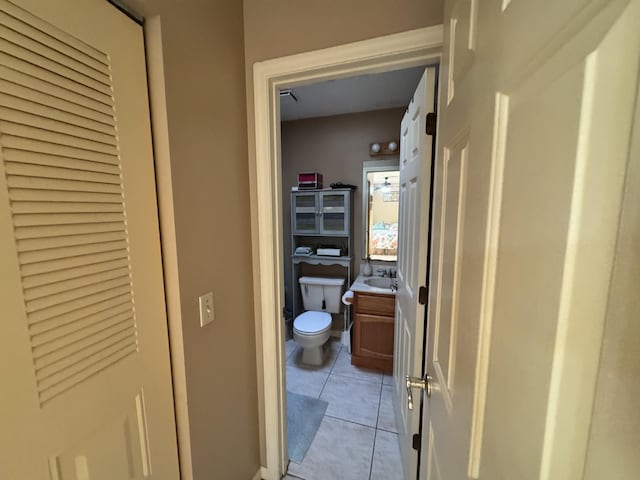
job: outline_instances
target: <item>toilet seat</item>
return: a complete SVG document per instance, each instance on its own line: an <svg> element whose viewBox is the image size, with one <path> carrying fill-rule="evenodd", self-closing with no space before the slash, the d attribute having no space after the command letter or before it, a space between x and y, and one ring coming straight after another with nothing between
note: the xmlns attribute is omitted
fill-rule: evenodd
<svg viewBox="0 0 640 480"><path fill-rule="evenodd" d="M301 335L316 335L321 334L330 329L332 321L331 315L326 312L308 311L299 315L294 321L294 329Z"/></svg>

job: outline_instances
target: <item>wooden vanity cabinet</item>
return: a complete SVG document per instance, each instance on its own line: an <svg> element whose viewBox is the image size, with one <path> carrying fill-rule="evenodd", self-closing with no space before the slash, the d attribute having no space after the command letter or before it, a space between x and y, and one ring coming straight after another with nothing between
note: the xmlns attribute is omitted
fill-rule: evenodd
<svg viewBox="0 0 640 480"><path fill-rule="evenodd" d="M356 366L381 370L392 374L393 366L394 334L395 302L395 295L354 292L353 311L353 331L351 363Z"/></svg>

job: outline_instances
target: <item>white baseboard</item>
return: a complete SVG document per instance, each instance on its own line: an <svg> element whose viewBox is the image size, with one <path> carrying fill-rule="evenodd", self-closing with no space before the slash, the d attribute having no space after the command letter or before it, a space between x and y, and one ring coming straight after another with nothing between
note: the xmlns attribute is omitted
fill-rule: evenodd
<svg viewBox="0 0 640 480"><path fill-rule="evenodd" d="M262 480L266 477L263 474L264 467L260 467L254 475L251 480Z"/></svg>
<svg viewBox="0 0 640 480"><path fill-rule="evenodd" d="M273 479L271 475L270 474L269 469L263 466L262 466L259 472L260 476L258 478L263 479L261 480L280 480L279 478L277 479Z"/></svg>

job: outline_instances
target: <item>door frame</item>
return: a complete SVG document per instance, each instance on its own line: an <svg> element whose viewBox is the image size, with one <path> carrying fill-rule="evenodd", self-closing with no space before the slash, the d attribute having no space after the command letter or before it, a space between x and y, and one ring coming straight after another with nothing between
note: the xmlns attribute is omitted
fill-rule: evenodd
<svg viewBox="0 0 640 480"><path fill-rule="evenodd" d="M280 139L279 88L299 86L320 81L370 73L375 73L439 62L442 54L443 26L437 25L319 50L267 60L253 64L253 81L255 136L256 155L252 163L255 189L251 197L251 208L255 216L252 226L254 267L253 272L255 289L256 345L258 349L258 370L262 372L262 388L258 387L263 399L262 419L266 454L262 475L267 480L279 480L287 467L287 446L284 360L282 311L284 304L283 243L281 206L282 202Z"/></svg>

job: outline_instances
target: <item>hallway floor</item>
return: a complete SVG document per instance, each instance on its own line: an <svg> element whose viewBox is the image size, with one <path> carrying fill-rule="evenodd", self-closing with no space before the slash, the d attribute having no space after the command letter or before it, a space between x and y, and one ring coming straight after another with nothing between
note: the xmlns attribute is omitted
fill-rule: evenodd
<svg viewBox="0 0 640 480"><path fill-rule="evenodd" d="M302 463L290 462L288 474L284 480L393 480L402 478L402 468L392 404L392 377L376 371L359 368L351 365L348 349L332 338L325 363L322 367L313 368L304 366L300 361L302 352L292 339L286 342L287 363L286 368L287 391L323 399L329 403L327 410L314 439Z"/></svg>

